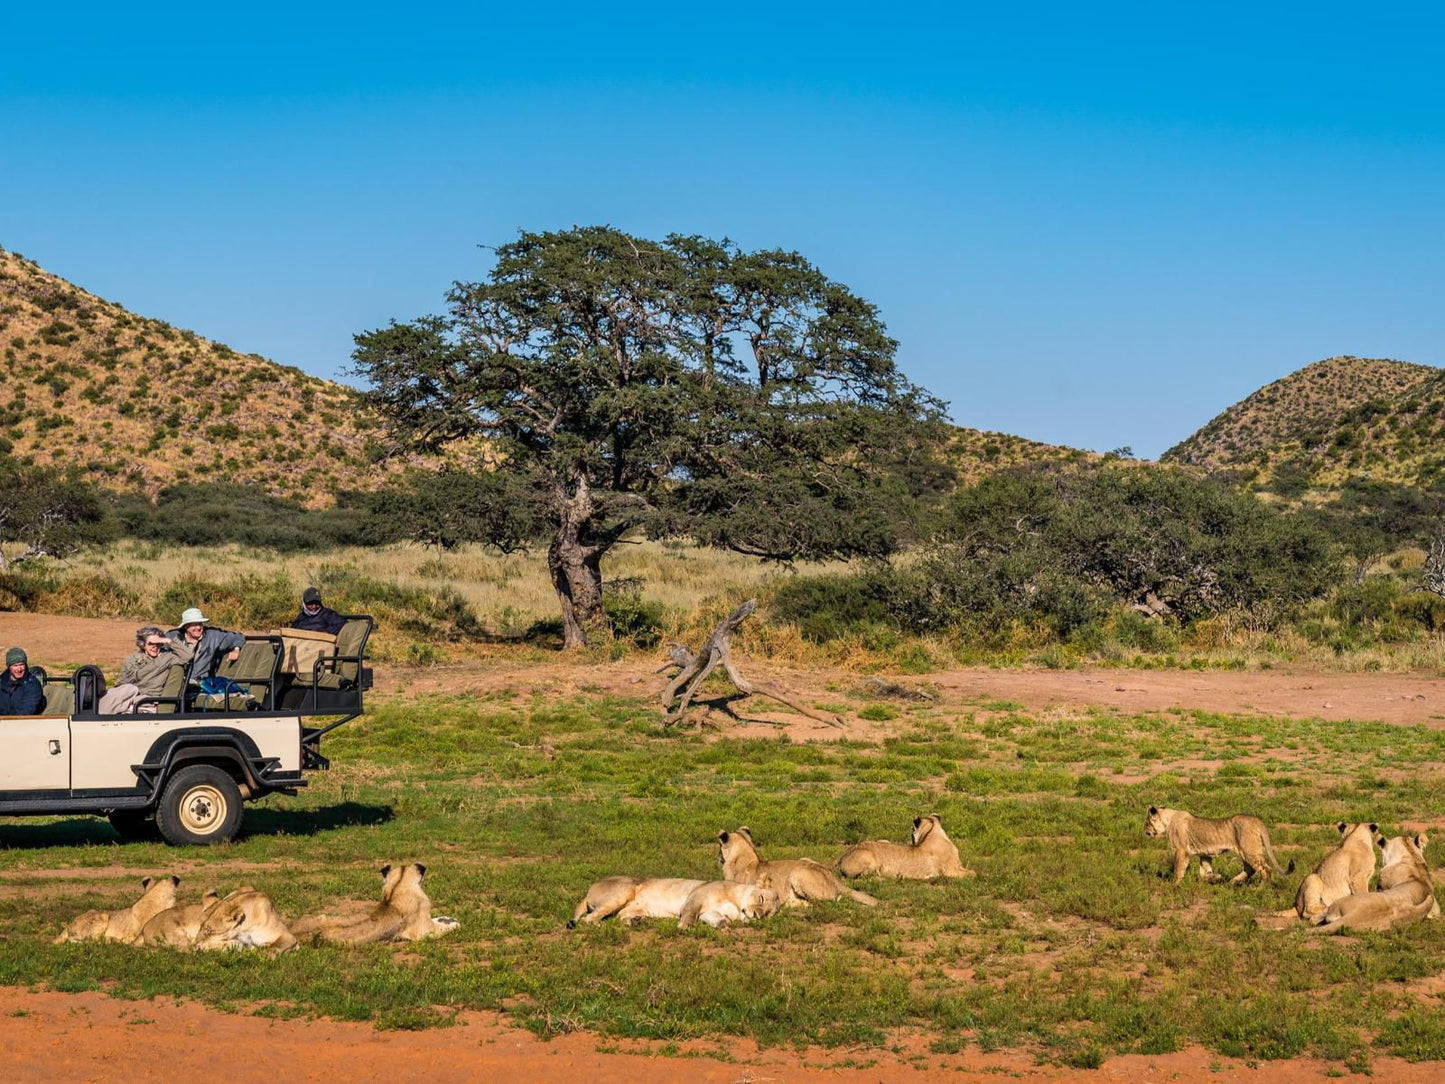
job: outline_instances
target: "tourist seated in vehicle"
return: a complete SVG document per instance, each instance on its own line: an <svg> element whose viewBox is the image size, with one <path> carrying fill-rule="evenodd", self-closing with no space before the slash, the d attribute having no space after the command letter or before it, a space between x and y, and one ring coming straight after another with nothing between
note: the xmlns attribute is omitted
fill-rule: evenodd
<svg viewBox="0 0 1445 1084"><path fill-rule="evenodd" d="M5 655L5 670L0 676L0 715L15 716L37 715L43 711L45 700L42 682L29 668L27 654L21 647L11 647Z"/></svg>
<svg viewBox="0 0 1445 1084"><path fill-rule="evenodd" d="M212 627L200 608L192 607L184 610L177 628L167 634L174 648L190 652L187 673L187 682L193 686L214 675L223 658L235 661L247 641L241 633Z"/></svg>
<svg viewBox="0 0 1445 1084"><path fill-rule="evenodd" d="M346 623L346 619L335 611L323 605L320 591L314 587L307 587L303 593L301 610L293 621L290 627L307 631L322 632L335 636L339 633Z"/></svg>
<svg viewBox="0 0 1445 1084"><path fill-rule="evenodd" d="M131 711L154 712L157 706L152 702L135 707L135 701L162 697L171 668L178 666L184 667L194 655L194 645L187 643L178 643L172 640L158 626L145 626L136 632L137 650L124 660L119 677L120 683L110 696L130 686L135 687L136 693L124 707L112 708L113 712Z"/></svg>

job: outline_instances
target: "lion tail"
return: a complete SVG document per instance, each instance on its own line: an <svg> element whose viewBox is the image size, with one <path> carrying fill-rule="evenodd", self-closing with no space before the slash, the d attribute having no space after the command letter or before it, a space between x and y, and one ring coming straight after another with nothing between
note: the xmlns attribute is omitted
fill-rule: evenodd
<svg viewBox="0 0 1445 1084"><path fill-rule="evenodd" d="M1287 868L1281 866L1276 856L1267 834L1263 838L1263 843L1266 856L1274 872L1283 875L1292 875L1295 869L1295 862L1292 857Z"/></svg>
<svg viewBox="0 0 1445 1084"><path fill-rule="evenodd" d="M843 886L842 890L845 895L856 902L869 907L873 907L878 905L880 901L876 898L866 893Z"/></svg>

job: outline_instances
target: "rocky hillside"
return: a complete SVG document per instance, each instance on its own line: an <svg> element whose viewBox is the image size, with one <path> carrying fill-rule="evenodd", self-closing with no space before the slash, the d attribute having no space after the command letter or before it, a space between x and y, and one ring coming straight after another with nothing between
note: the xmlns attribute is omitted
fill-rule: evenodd
<svg viewBox="0 0 1445 1084"><path fill-rule="evenodd" d="M1266 386L1217 416L1192 436L1167 451L1161 460L1208 469L1234 471L1256 486L1294 495L1306 489L1333 489L1355 476L1419 485L1445 480L1445 370L1401 361L1344 356L1316 362Z"/></svg>
<svg viewBox="0 0 1445 1084"><path fill-rule="evenodd" d="M8 379L0 394L0 450L39 463L80 466L91 479L111 489L137 489L152 494L170 483L221 478L255 485L313 506L327 504L336 490L374 487L385 472L375 466L377 427L349 389L255 355L242 354L161 321L134 315L63 280L17 254L0 250L0 343Z"/></svg>

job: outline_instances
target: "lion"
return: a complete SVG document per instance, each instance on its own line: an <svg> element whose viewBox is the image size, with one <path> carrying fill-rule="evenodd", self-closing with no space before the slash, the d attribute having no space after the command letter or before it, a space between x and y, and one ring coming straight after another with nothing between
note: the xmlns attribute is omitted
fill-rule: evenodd
<svg viewBox="0 0 1445 1084"><path fill-rule="evenodd" d="M147 945L167 945L177 948L191 948L195 941L206 912L221 899L216 890L207 890L199 903L183 906L174 906L153 916L140 931L135 943Z"/></svg>
<svg viewBox="0 0 1445 1084"><path fill-rule="evenodd" d="M870 873L894 878L930 880L939 877L973 877L975 872L962 866L958 850L944 830L939 815L931 814L925 817L914 817L911 844L904 844L883 840L862 842L848 848L837 861L837 868L845 877L856 877Z"/></svg>
<svg viewBox="0 0 1445 1084"><path fill-rule="evenodd" d="M734 832L723 831L718 834L719 854L725 879L775 889L783 906L791 908L805 907L810 901L835 899L846 897L866 906L876 906L879 902L875 897L855 890L842 883L834 872L817 862L807 859L764 861L759 856L749 828L743 825Z"/></svg>
<svg viewBox="0 0 1445 1084"><path fill-rule="evenodd" d="M567 928L574 928L578 923L595 924L615 914L619 921L635 926L644 918L677 918L691 893L705 883L700 880L665 878L639 878L624 876L612 876L596 881L576 907Z"/></svg>
<svg viewBox="0 0 1445 1084"><path fill-rule="evenodd" d="M420 940L447 934L461 925L453 918L431 915L431 900L422 886L427 867L417 862L404 865L385 865L379 870L383 883L381 900L366 913L358 916L317 915L302 919L293 925L292 931L299 936L315 935L327 941L344 944L357 944Z"/></svg>
<svg viewBox="0 0 1445 1084"><path fill-rule="evenodd" d="M143 894L131 907L115 911L87 911L68 923L54 940L54 944L99 939L129 943L134 942L147 922L157 914L174 906L176 893L181 879L173 875L159 878L144 878L142 882Z"/></svg>
<svg viewBox="0 0 1445 1084"><path fill-rule="evenodd" d="M269 895L244 886L220 899L205 912L194 941L194 948L204 951L250 948L271 948L279 952L288 951L298 943L277 911Z"/></svg>
<svg viewBox="0 0 1445 1084"><path fill-rule="evenodd" d="M1174 884L1181 884L1192 857L1198 857L1199 878L1207 883L1218 883L1224 879L1212 870L1212 858L1230 851L1240 853L1244 868L1229 883L1242 884L1258 873L1261 882L1268 881L1271 872L1285 875L1294 871L1293 860L1287 868L1281 866L1274 855L1267 828L1257 816L1239 814L1226 818L1201 818L1182 810L1162 809L1150 805L1144 828L1145 838L1166 837L1172 849Z"/></svg>
<svg viewBox="0 0 1445 1084"><path fill-rule="evenodd" d="M687 929L699 921L715 928L721 928L732 922L747 922L776 914L780 907L779 895L772 888L724 880L702 883L689 894L679 913L678 929Z"/></svg>
<svg viewBox="0 0 1445 1084"><path fill-rule="evenodd" d="M1381 836L1377 841L1383 851L1377 891L1351 894L1333 902L1319 919L1314 931L1328 933L1346 929L1379 931L1439 917L1440 909L1423 852L1429 840L1423 832L1411 838L1401 836L1386 840Z"/></svg>
<svg viewBox="0 0 1445 1084"><path fill-rule="evenodd" d="M1348 824L1340 821L1336 827L1342 838L1338 846L1324 857L1314 871L1305 877L1298 890L1294 908L1278 913L1281 918L1293 914L1306 921L1317 921L1335 901L1352 894L1362 894L1368 891L1369 882L1374 873L1377 855L1373 840L1378 833L1378 824Z"/></svg>

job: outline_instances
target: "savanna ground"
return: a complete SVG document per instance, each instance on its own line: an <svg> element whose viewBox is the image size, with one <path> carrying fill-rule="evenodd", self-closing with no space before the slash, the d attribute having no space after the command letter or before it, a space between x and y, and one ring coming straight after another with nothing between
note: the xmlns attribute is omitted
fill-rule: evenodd
<svg viewBox="0 0 1445 1084"><path fill-rule="evenodd" d="M662 731L648 656L576 667L513 658L385 670L367 716L327 739L334 767L294 799L274 796L248 811L245 837L228 847L180 852L155 844L119 844L101 819L0 821L0 1052L15 1079L90 1075L118 1055L167 1076L202 1058L228 1056L256 1071L304 1062L317 1077L406 1062L437 1078L776 1080L968 1078L974 1074L1179 1079L1317 1077L1369 1071L1394 1079L1436 1079L1445 1051L1445 924L1329 940L1255 919L1290 905L1299 878L1334 841L1334 821L1378 820L1386 829L1445 826L1439 681L1391 673L953 670L877 684L854 672L753 668L850 724L839 731L758 702L716 700L700 730ZM807 855L831 863L848 840L903 837L914 814L938 811L977 879L946 883L867 883L880 908L831 903L746 928L677 932L672 923L567 931L563 924L590 881L613 872L715 877L717 830L749 824L768 858ZM400 948L305 947L285 955L190 955L109 945L50 946L53 931L80 909L127 904L143 874L177 871L185 898L247 882L270 892L288 917L339 897L374 897L382 861L426 861L435 908L463 923L448 939ZM1167 881L1164 844L1142 839L1143 810L1152 802L1214 815L1249 809L1269 821L1278 854L1302 867L1295 875L1244 889ZM131 626L11 614L0 630L42 660L66 661Z"/></svg>

